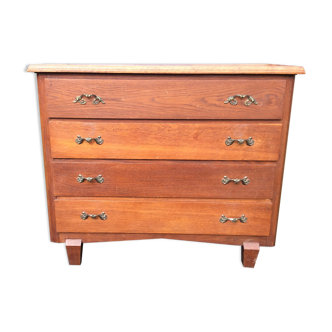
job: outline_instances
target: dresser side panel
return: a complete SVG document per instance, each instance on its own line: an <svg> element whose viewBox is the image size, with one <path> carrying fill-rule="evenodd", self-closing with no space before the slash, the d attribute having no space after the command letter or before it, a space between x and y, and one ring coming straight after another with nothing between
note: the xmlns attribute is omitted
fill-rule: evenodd
<svg viewBox="0 0 332 332"><path fill-rule="evenodd" d="M47 109L45 97L45 74L37 74L38 90L39 99L40 117L41 128L42 134L43 147L44 161L45 177L47 198L48 206L48 210L50 233L50 237L52 242L59 242L58 233L56 232L55 217L54 194L53 182L52 159L50 146L49 127L49 120L47 114Z"/></svg>
<svg viewBox="0 0 332 332"><path fill-rule="evenodd" d="M296 76L292 75L287 77L286 89L285 100L284 113L282 123L283 123L281 137L280 146L279 159L277 163L276 175L274 189L273 206L272 213L270 234L266 243L270 246L274 246L276 241L276 237L278 220L282 187L286 152L288 135L292 102L295 77Z"/></svg>

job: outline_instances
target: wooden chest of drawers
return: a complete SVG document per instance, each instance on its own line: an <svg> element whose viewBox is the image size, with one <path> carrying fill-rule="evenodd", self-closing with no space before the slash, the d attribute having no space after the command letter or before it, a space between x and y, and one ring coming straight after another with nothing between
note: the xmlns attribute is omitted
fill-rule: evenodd
<svg viewBox="0 0 332 332"><path fill-rule="evenodd" d="M27 71L38 73L38 83L50 226L51 242L66 242L69 264L80 264L83 242L162 238L241 245L243 266L254 267L260 246L274 246L275 242L285 155L295 74L304 74L303 67L268 65L117 65L31 65Z"/></svg>

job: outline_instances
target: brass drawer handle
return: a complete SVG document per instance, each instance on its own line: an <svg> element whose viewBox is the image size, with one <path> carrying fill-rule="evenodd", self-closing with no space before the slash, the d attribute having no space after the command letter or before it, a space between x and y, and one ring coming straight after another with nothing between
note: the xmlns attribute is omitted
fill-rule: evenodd
<svg viewBox="0 0 332 332"><path fill-rule="evenodd" d="M76 98L73 102L73 103L77 103L78 102L83 105L87 104L86 103L86 100L85 100L81 98L86 97L88 98L92 97L96 98L92 101L92 104L97 105L101 102L101 103L105 104L105 103L102 98L96 95L92 94L83 94L81 95L76 97Z"/></svg>
<svg viewBox="0 0 332 332"><path fill-rule="evenodd" d="M240 183L241 181L243 185L248 185L250 181L246 175L243 179L234 178L236 179L231 179L226 176L225 175L221 182L225 185L232 181L236 184Z"/></svg>
<svg viewBox="0 0 332 332"><path fill-rule="evenodd" d="M238 220L243 223L245 223L247 221L247 217L244 216L246 215L243 215L239 218L228 218L224 215L222 215L219 220L222 223L224 223L228 221L228 220L234 223L238 221Z"/></svg>
<svg viewBox="0 0 332 332"><path fill-rule="evenodd" d="M82 136L77 135L77 139L76 137L75 142L78 144L82 144L84 140L89 143L93 140L95 140L96 143L100 145L103 144L104 140L99 136L96 138L89 138L91 137L84 138L80 137Z"/></svg>
<svg viewBox="0 0 332 332"><path fill-rule="evenodd" d="M238 97L242 99L247 97L248 98L244 103L244 105L248 106L252 104L253 102L255 105L259 105L258 104L254 98L252 96L248 95L243 95L239 94L237 95L231 96L224 102L225 104L230 103L232 105L237 105L238 103L238 101L234 98Z"/></svg>
<svg viewBox="0 0 332 332"><path fill-rule="evenodd" d="M104 182L104 178L100 175L99 175L96 177L84 177L80 174L77 178L77 182L81 183L85 181L83 180L87 180L88 182L92 182L94 180L99 183L103 183Z"/></svg>
<svg viewBox="0 0 332 332"><path fill-rule="evenodd" d="M238 142L240 144L244 144L242 143L246 142L248 146L252 146L254 143L254 141L251 136L247 139L231 139L231 137L228 137L228 138L225 142L226 145L229 146L233 144L234 142Z"/></svg>
<svg viewBox="0 0 332 332"><path fill-rule="evenodd" d="M85 220L90 217L93 219L96 219L98 217L103 220L106 220L107 219L107 215L103 211L102 213L98 215L92 214L87 214L86 212L82 212L81 217L81 219Z"/></svg>

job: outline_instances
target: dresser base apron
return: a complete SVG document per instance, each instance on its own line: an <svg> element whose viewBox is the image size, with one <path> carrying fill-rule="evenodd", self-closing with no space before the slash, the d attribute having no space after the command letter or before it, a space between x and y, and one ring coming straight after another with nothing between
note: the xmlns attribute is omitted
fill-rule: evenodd
<svg viewBox="0 0 332 332"><path fill-rule="evenodd" d="M83 243L103 242L124 241L158 239L167 239L187 241L232 245L241 245L245 242L258 242L261 246L272 247L276 244L270 240L269 237L261 236L263 237L253 236L238 236L216 235L204 235L170 234L162 234L140 233L131 234L127 233L62 233L58 233L58 241L54 241L52 242L63 243L68 239L81 239Z"/></svg>
<svg viewBox="0 0 332 332"><path fill-rule="evenodd" d="M238 244L241 248L241 261L243 268L255 269L257 265L258 260L261 250L260 243L256 242L243 242ZM71 266L82 266L83 262L83 252L82 239L65 239L65 246L67 254L68 264ZM134 236L136 240L146 240L151 237L151 234L144 235L134 234L130 234L126 235L122 234L114 234L117 238L122 240L115 242L130 241ZM184 237L187 241L200 242L202 241L194 241L203 236L181 235L176 236L175 237L173 233L166 238L169 239L173 237L177 239ZM104 238L105 234L99 234ZM97 234L93 234L94 239ZM160 234L156 236L160 239ZM214 243L210 240L206 242ZM84 234L89 236L91 234ZM165 240L165 233L163 237Z"/></svg>

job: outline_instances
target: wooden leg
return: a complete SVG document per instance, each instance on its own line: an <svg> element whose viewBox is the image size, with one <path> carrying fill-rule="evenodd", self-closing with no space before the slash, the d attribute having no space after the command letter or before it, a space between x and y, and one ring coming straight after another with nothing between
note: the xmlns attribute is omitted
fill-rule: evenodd
<svg viewBox="0 0 332 332"><path fill-rule="evenodd" d="M255 242L252 243L248 242L244 242L241 249L241 259L244 267L247 267L254 268L257 258L257 257L259 253L260 247L259 243Z"/></svg>
<svg viewBox="0 0 332 332"><path fill-rule="evenodd" d="M69 263L71 265L81 265L82 254L83 244L81 239L67 239L66 242L66 247Z"/></svg>

